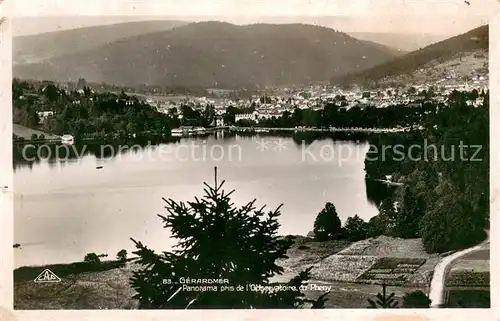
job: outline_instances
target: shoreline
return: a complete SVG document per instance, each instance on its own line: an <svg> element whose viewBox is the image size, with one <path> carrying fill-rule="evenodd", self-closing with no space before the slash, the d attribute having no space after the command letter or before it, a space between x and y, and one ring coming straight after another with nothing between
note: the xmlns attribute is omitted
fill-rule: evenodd
<svg viewBox="0 0 500 321"><path fill-rule="evenodd" d="M41 270L53 267L59 268L63 267L67 267L77 265L84 265L90 267L87 263L82 260L81 261L65 262L58 262L45 264L41 264L25 265L14 268L14 272L16 271L34 269ZM293 235L279 235L278 238L283 238L292 237L295 239L302 239L313 240L313 238L307 236L301 235L295 234L297 235ZM117 264L124 263L116 259L112 259L108 260L101 260L100 263L101 265L112 264ZM125 264L133 261L139 257L135 256L133 257L129 257L125 260ZM22 249L22 244L16 243L14 246L16 250L17 248ZM296 241L293 241L291 248L295 245ZM81 273L85 273L83 270Z"/></svg>
<svg viewBox="0 0 500 321"><path fill-rule="evenodd" d="M205 128L204 131L197 133L187 133L180 135L176 135L161 133L157 133L146 135L139 133L130 134L126 137L118 137L114 134L99 135L94 137L89 137L95 134L88 134L78 139L85 141L108 139L134 139L136 134L142 138L155 138L159 137L172 138L181 138L202 136L209 134L213 134L220 131L225 131L239 133L253 133L257 134L264 133L290 132L299 133L304 132L327 133L334 133L338 132L345 133L366 133L370 134L385 133L402 133L416 129L411 127L397 128L374 128L352 127L338 128L332 127L328 128L306 127L297 128L295 127L278 127L274 128L258 127L221 126L223 127L213 127ZM46 137L42 139L33 139L29 138L24 135L20 135L14 132L12 133L22 139L13 139L13 144L23 144L47 142L54 143L60 142L61 138L59 135L41 132L39 129L26 128L26 130L42 133ZM13 125L21 126L22 125L14 124Z"/></svg>
<svg viewBox="0 0 500 321"><path fill-rule="evenodd" d="M279 235L279 239L291 238L292 242L288 252L290 252L287 259L278 259L280 263L294 260L293 255L300 253L301 260L304 255L309 255L316 256L317 262L329 256L340 253L347 256L372 256L382 258L386 257L385 249L380 253L373 253L366 249L372 244L378 245L378 243L388 241L394 243L417 242L420 244L421 239L404 239L382 235L377 237L373 237L358 241L349 241L344 239L321 241L316 241L312 236L296 235ZM89 272L100 272L116 268L124 267L128 264L134 264L139 257L138 256L128 257L123 261L117 259L101 260L100 263L91 263L83 261L63 262L35 265L26 265L18 267L14 269L14 274L18 273L16 281L16 275L14 276L15 282L22 281L30 281L26 276L36 271L40 272L46 269L51 269L56 274L55 270L60 270L63 275L77 274ZM431 254L424 253L420 248L416 251L410 247L409 251L414 253L407 253L411 256L420 257L440 257L449 253ZM312 260L304 260L309 264ZM401 252L395 256L401 256Z"/></svg>

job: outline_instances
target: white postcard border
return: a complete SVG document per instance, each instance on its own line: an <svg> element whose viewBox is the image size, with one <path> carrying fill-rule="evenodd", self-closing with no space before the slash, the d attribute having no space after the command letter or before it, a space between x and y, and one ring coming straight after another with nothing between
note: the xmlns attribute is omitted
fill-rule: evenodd
<svg viewBox="0 0 500 321"><path fill-rule="evenodd" d="M291 310L221 310L163 311L125 310L103 311L88 310L76 311L71 310L43 311L39 310L27 311L13 311L13 188L11 90L12 71L11 66L12 55L11 28L10 19L2 20L0 28L1 41L0 50L1 76L0 98L0 187L7 186L0 193L0 320L31 320L36 321L57 320L163 320L167 318L178 320L253 320L285 318L289 320L368 320L386 321L393 320L417 321L424 320L500 320L500 276L496 273L491 273L491 309L463 309L381 310L359 309ZM299 12L301 16L318 14L343 15L353 14L360 15L383 14L384 9L390 8L390 2L383 0L372 0L371 4L381 2L377 9L361 5L361 0L351 0L347 2L322 0L312 1L292 0L284 1L238 0L222 5L222 1L182 1L177 0L165 1L151 0L148 6L144 6L146 1L103 1L91 0L85 1L84 12L81 6L73 6L76 1L67 1L55 0L36 3L26 0L15 0L2 3L0 0L0 18L6 14L6 9L27 15L72 14L80 15L119 14L158 14L157 6L168 8L170 14L177 12L189 12L193 15L218 15L230 12L243 12L247 14L258 15L271 7L280 8L279 15L293 15ZM500 271L499 251L500 235L499 170L500 158L498 137L500 137L500 28L500 15L497 14L490 22L489 36L490 42L489 65L490 73L490 198L491 232L490 259L491 271ZM423 0L413 1L407 0L407 5L411 6L416 2L424 2L433 7L436 14L447 13L439 11L444 2L439 0ZM469 0L473 1L495 1L493 0Z"/></svg>

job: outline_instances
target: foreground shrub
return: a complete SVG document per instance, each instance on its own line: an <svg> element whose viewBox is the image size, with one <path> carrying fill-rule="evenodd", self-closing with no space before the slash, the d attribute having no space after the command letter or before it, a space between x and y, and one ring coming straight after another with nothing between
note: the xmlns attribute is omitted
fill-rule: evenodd
<svg viewBox="0 0 500 321"><path fill-rule="evenodd" d="M431 300L421 291L419 290L407 293L403 296L403 307L406 308L429 308L431 303Z"/></svg>

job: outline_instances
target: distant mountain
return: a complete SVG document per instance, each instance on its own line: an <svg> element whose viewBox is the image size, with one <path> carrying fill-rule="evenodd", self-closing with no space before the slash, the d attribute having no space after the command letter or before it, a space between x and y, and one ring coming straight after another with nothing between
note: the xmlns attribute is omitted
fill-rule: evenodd
<svg viewBox="0 0 500 321"><path fill-rule="evenodd" d="M354 37L355 38L363 41L374 46L380 50L384 52L385 52L391 56L396 57L401 56L409 52L405 51L404 51L400 49L396 49L396 48L379 43L374 41L361 39Z"/></svg>
<svg viewBox="0 0 500 321"><path fill-rule="evenodd" d="M441 62L452 59L458 55L478 50L488 50L489 44L488 26L482 26L464 34L454 37L445 40L397 58L393 60L366 70L361 72L349 73L343 76L333 76L330 83L334 84L364 83L372 81L377 81L383 78L388 77L411 73L434 60Z"/></svg>
<svg viewBox="0 0 500 321"><path fill-rule="evenodd" d="M399 50L403 53L408 53L449 38L449 36L444 35L440 35L420 33L401 33L367 32L348 32L348 34L358 39L377 43Z"/></svg>
<svg viewBox="0 0 500 321"><path fill-rule="evenodd" d="M152 16L144 15L73 15L60 15L14 16L11 20L11 27L12 37L31 35L74 29L96 26L100 26L143 21L192 21L189 19L183 19L173 16L160 16L156 15Z"/></svg>
<svg viewBox="0 0 500 321"><path fill-rule="evenodd" d="M142 21L140 22L131 22L115 24L86 27L74 29L50 32L40 34L14 37L13 40L13 58L14 64L35 62L39 62L49 58L57 57L86 51L127 37L159 31L169 30L173 28L187 24L189 22L177 21Z"/></svg>
<svg viewBox="0 0 500 321"><path fill-rule="evenodd" d="M100 46L94 49L51 59L39 63L25 64L14 67L14 75L23 78L68 80L83 77L88 81L103 82L121 85L154 84L162 85L207 86L228 86L301 84L313 81L322 81L330 79L331 75L340 75L369 68L390 60L395 56L393 51L378 44L358 40L338 31L323 27L299 24L257 24L242 26L219 22L202 22L190 24L170 30L133 36Z"/></svg>

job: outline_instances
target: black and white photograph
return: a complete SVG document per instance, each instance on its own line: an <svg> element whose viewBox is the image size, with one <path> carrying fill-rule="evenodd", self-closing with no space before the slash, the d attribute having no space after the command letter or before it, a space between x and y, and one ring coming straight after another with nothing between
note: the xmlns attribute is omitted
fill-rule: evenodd
<svg viewBox="0 0 500 321"><path fill-rule="evenodd" d="M498 35L499 25L490 24L500 4L494 0L351 1L337 0L334 8L358 8L339 14L318 11L313 15L294 7L314 5L314 1L275 7L258 15L242 6L238 9L194 15L161 10L151 13L87 15L65 14L13 16L9 18L12 50L11 105L2 105L2 115L9 113L9 162L0 163L13 173L12 185L2 182L2 197L12 194L12 239L13 310L336 309L492 309L493 284L490 280L490 233L493 241L492 209L490 144L497 144L490 131L491 65L492 34Z"/></svg>

